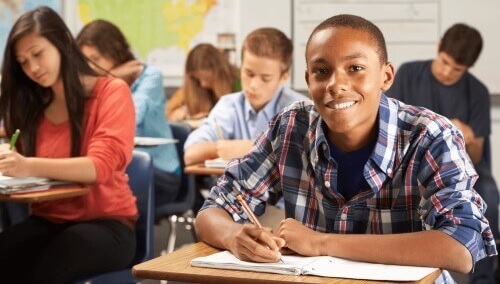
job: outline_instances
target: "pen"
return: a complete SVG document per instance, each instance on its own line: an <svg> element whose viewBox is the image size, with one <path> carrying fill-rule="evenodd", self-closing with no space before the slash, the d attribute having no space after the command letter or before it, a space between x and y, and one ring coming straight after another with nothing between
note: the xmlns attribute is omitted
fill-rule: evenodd
<svg viewBox="0 0 500 284"><path fill-rule="evenodd" d="M242 209L250 219L252 223L256 225L258 228L262 228L262 226L253 212L243 199L241 195L237 195L237 198L242 208ZM285 262L280 257L280 261L283 263Z"/></svg>
<svg viewBox="0 0 500 284"><path fill-rule="evenodd" d="M217 133L218 138L219 140L223 140L224 138L224 136L221 128L216 119L214 118L215 125Z"/></svg>
<svg viewBox="0 0 500 284"><path fill-rule="evenodd" d="M17 141L20 134L20 130L18 129L16 129L16 130L12 136L10 140L10 148L8 149L13 150L14 147Z"/></svg>

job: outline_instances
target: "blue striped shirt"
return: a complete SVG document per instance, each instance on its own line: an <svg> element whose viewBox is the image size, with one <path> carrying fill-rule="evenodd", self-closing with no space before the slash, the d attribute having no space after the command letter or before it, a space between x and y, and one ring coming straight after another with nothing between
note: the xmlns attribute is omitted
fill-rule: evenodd
<svg viewBox="0 0 500 284"><path fill-rule="evenodd" d="M258 112L256 112L245 97L243 92L232 93L221 97L208 116L199 127L190 134L184 146L185 149L197 143L209 141L216 141L219 139L215 122L219 125L225 139L233 140L236 139L255 140L263 131L266 128L269 121L284 108L294 102L308 99L307 97L293 90L281 86L271 100Z"/></svg>
<svg viewBox="0 0 500 284"><path fill-rule="evenodd" d="M444 117L423 108L407 105L383 95L379 107L379 127L378 140L372 153L364 167L364 176L370 188L361 191L348 201L338 192L336 163L331 157L326 136L321 126L323 122L312 101L298 102L285 109L270 122L269 127L256 141L248 156L230 161L225 173L213 188L202 210L208 207L222 207L239 223L249 218L239 210L235 196L240 192L257 215L263 214L267 202L272 204L284 196L286 216L300 221L306 226L317 231L331 233L352 233L385 234L411 232L434 229L448 234L468 248L473 258L474 263L488 255L496 254L496 247L487 219L483 216L487 205L472 188L478 176L466 151L462 134ZM233 204L226 202L219 194L225 194Z"/></svg>

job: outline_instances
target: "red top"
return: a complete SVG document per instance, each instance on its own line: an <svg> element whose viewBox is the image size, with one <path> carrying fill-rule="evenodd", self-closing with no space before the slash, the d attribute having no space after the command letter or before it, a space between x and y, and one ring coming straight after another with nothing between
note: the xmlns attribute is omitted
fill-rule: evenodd
<svg viewBox="0 0 500 284"><path fill-rule="evenodd" d="M90 193L84 196L32 204L31 208L34 215L57 221L82 221L103 218L134 218L137 214L136 199L133 195L128 185L128 178L125 173L125 168L131 160L135 130L135 113L130 89L126 83L118 79L98 78L91 95L86 104L83 132L83 139L81 155L90 158L94 164L97 176L94 184L89 185ZM59 124L54 124L44 117L38 127L36 156L46 158L65 158L70 157L70 128L69 121Z"/></svg>

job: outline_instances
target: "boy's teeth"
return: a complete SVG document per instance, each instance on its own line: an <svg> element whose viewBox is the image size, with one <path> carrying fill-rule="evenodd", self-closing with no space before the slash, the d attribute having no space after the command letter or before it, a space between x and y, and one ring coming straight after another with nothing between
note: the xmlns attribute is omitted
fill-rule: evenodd
<svg viewBox="0 0 500 284"><path fill-rule="evenodd" d="M355 104L355 102L353 101L349 101L351 102L346 102L338 104L334 104L333 107L335 109L344 109L349 107Z"/></svg>

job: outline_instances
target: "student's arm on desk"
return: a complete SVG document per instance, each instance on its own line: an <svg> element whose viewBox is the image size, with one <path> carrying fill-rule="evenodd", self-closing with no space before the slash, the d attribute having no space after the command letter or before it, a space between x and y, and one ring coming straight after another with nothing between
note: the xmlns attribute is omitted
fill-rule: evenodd
<svg viewBox="0 0 500 284"><path fill-rule="evenodd" d="M311 256L320 255L329 255L359 261L389 264L435 267L441 268L462 273L469 273L472 268L472 256L466 247L456 240L442 232L435 230L408 233L380 235L370 234L337 234L316 232L306 227L296 220L289 218L282 221L275 232L275 235L285 240L286 248L303 255Z"/></svg>
<svg viewBox="0 0 500 284"><path fill-rule="evenodd" d="M241 157L249 153L251 149L253 144L253 140L220 140L216 142L210 141L197 143L192 145L185 149L184 160L186 165L190 165L202 163L206 160L212 159L219 158L219 157L225 160L229 160L237 157Z"/></svg>
<svg viewBox="0 0 500 284"><path fill-rule="evenodd" d="M218 158L219 157L225 160L229 160L238 157L242 157L249 153L251 149L253 144L253 140L219 140L216 145Z"/></svg>
<svg viewBox="0 0 500 284"><path fill-rule="evenodd" d="M202 142L194 144L190 146L184 150L184 161L187 166L202 163L206 160L210 159L214 159L218 157L217 155L216 142L210 141L205 141L207 142Z"/></svg>
<svg viewBox="0 0 500 284"><path fill-rule="evenodd" d="M15 177L23 177L27 176L42 177L61 180L65 180L83 183L93 183L96 179L96 170L93 162L89 158L83 157L56 159L43 158L25 157L14 151L6 150L6 144L3 144L0 148L0 170L3 174Z"/></svg>
<svg viewBox="0 0 500 284"><path fill-rule="evenodd" d="M178 89L177 89L171 97L167 100L165 110L165 116L167 120L172 121L180 121L186 118L187 116L187 109L184 105L184 95L182 87Z"/></svg>
<svg viewBox="0 0 500 284"><path fill-rule="evenodd" d="M274 237L270 231L263 228L259 228L252 224L241 224L234 222L227 212L219 208L208 208L199 212L196 219L196 230L201 240L213 246L223 249L229 250L237 257L242 260L250 260L260 262L278 262L281 256L279 250L284 244L284 240Z"/></svg>

